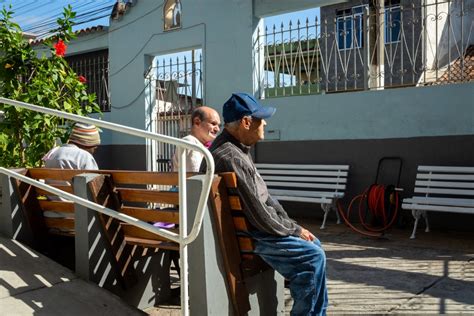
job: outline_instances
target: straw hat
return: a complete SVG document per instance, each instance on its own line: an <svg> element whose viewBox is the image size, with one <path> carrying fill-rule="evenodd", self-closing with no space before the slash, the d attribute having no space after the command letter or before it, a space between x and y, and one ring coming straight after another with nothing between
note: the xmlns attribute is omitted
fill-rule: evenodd
<svg viewBox="0 0 474 316"><path fill-rule="evenodd" d="M79 123L76 123L73 127L71 134L68 141L70 143L74 143L74 144L86 147L94 147L100 145L100 137L99 132L96 126Z"/></svg>

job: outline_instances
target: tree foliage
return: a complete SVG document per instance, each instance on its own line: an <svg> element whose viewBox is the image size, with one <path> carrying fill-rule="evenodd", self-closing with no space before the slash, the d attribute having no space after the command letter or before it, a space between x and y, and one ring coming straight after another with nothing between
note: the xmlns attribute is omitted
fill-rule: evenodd
<svg viewBox="0 0 474 316"><path fill-rule="evenodd" d="M75 37L72 28L75 13L69 5L63 12L63 17L57 20L58 28L53 30L54 35L44 40L44 44L51 50L51 56L38 56L37 52L33 49L29 41L25 39L19 25L11 21L13 12L5 7L0 12L0 96L80 115L86 115L92 112L101 112L95 101L95 95L86 93L85 78L80 78L70 67L63 57L69 41ZM41 166L41 157L54 145L58 137L66 141L69 130L64 127L71 124L60 118L19 108L5 104L0 104L0 110L3 114L3 119L0 123L0 165L8 167Z"/></svg>

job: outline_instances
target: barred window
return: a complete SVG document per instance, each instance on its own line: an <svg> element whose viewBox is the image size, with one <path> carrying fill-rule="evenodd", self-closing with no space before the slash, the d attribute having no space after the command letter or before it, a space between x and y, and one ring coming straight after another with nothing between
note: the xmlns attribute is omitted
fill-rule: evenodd
<svg viewBox="0 0 474 316"><path fill-rule="evenodd" d="M401 11L400 6L392 6L385 9L385 43L392 43L400 41L401 23Z"/></svg>
<svg viewBox="0 0 474 316"><path fill-rule="evenodd" d="M78 76L83 76L87 80L86 84L88 93L95 93L96 97L96 101L102 112L106 112L110 111L110 102L108 82L109 67L108 54L108 49L96 51L65 57L68 63Z"/></svg>
<svg viewBox="0 0 474 316"><path fill-rule="evenodd" d="M337 10L336 14L337 16L336 32L338 40L338 48L341 50L356 48L359 48L363 46L363 13L365 5L360 5L362 6L357 6L350 9L342 10Z"/></svg>

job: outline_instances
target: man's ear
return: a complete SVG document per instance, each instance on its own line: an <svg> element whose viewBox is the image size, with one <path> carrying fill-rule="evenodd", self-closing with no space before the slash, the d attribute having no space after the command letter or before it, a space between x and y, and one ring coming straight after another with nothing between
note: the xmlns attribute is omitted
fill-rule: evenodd
<svg viewBox="0 0 474 316"><path fill-rule="evenodd" d="M193 121L192 124L193 125L199 126L201 124L201 120L200 118L196 116Z"/></svg>
<svg viewBox="0 0 474 316"><path fill-rule="evenodd" d="M245 129L249 130L252 122L251 118L246 116L241 119L241 123Z"/></svg>

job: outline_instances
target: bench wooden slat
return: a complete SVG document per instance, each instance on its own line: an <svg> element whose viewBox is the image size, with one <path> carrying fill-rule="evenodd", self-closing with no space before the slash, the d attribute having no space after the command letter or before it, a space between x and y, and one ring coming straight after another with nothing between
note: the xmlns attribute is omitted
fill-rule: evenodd
<svg viewBox="0 0 474 316"><path fill-rule="evenodd" d="M275 176L265 175L261 177L266 181L279 181L298 182L319 183L346 183L348 179L344 178L340 178L318 177L295 177L279 176Z"/></svg>
<svg viewBox="0 0 474 316"><path fill-rule="evenodd" d="M421 165L419 166L418 167L418 172L438 172L457 173L474 173L474 167L456 166L433 166Z"/></svg>
<svg viewBox="0 0 474 316"><path fill-rule="evenodd" d="M415 197L411 198L405 198L402 203L413 204L427 204L444 205L461 206L470 207L474 207L474 200L466 199L445 198L427 197Z"/></svg>
<svg viewBox="0 0 474 316"><path fill-rule="evenodd" d="M66 192L69 193L73 193L73 189L72 186L68 185L55 185L47 184ZM45 195L52 196L56 196L56 195L45 190L38 188L36 188L36 191L38 195Z"/></svg>
<svg viewBox="0 0 474 316"><path fill-rule="evenodd" d="M75 176L79 174L85 173L112 174L115 182L118 184L151 184L174 185L178 185L178 173L174 172L160 172L138 171L128 171L106 170L89 170L46 168L30 168L29 171L31 177L35 179L51 179L67 181L71 180ZM194 175L197 173L187 173L187 178Z"/></svg>
<svg viewBox="0 0 474 316"><path fill-rule="evenodd" d="M315 171L293 170L276 170L258 169L259 174L264 175L294 175L315 176L324 176L341 177L339 178L347 177L348 173L349 172L343 171Z"/></svg>
<svg viewBox="0 0 474 316"><path fill-rule="evenodd" d="M245 217L241 216L233 216L233 220L235 228L238 231L249 231L249 226L247 221Z"/></svg>
<svg viewBox="0 0 474 316"><path fill-rule="evenodd" d="M427 188L422 188L418 187L413 191L416 193L425 193L434 194L455 195L473 195L474 197L474 190L448 189Z"/></svg>
<svg viewBox="0 0 474 316"><path fill-rule="evenodd" d="M329 198L341 198L345 195L344 194L343 192L317 192L311 191L295 190L287 191L289 190L269 189L270 194L274 195L287 196L313 197L317 197L322 198L324 197Z"/></svg>
<svg viewBox="0 0 474 316"><path fill-rule="evenodd" d="M234 211L242 211L243 209L240 200L241 199L237 196L229 196L229 201L231 210Z"/></svg>
<svg viewBox="0 0 474 316"><path fill-rule="evenodd" d="M125 236L137 238L154 240L161 241L168 241L172 242L170 240L166 238L150 232L133 225L126 223L120 223L120 225L124 232ZM178 229L168 229L168 230L173 232L178 233Z"/></svg>
<svg viewBox="0 0 474 316"><path fill-rule="evenodd" d="M474 182L468 183L470 182L459 182L435 181L419 181L419 180L415 182L415 186L421 187L425 187L454 188L470 188L474 189Z"/></svg>
<svg viewBox="0 0 474 316"><path fill-rule="evenodd" d="M469 181L474 181L474 175L464 174L429 174L419 173L421 174L417 174L417 179L423 179L444 180L450 180Z"/></svg>
<svg viewBox="0 0 474 316"><path fill-rule="evenodd" d="M172 242L155 240L150 239L136 238L138 237L125 236L125 240L127 244L134 245L136 245L144 247L148 247L164 249L171 250L179 251L179 245L176 243Z"/></svg>
<svg viewBox="0 0 474 316"><path fill-rule="evenodd" d="M179 192L162 191L158 191L142 189L122 188L117 188L123 201L134 202L144 202L157 203L170 204L179 205Z"/></svg>
<svg viewBox="0 0 474 316"><path fill-rule="evenodd" d="M246 253L255 251L254 250L254 244L253 240L249 237L245 237L239 236L238 239L240 251Z"/></svg>
<svg viewBox="0 0 474 316"><path fill-rule="evenodd" d="M73 230L75 227L74 219L72 218L53 218L45 217L44 219L45 225L49 228L62 229L69 230Z"/></svg>
<svg viewBox="0 0 474 316"><path fill-rule="evenodd" d="M454 206L436 205L430 204L432 205L422 204L408 204L404 203L403 202L402 207L406 209L410 209L431 211L450 212L469 214L473 214L474 212L474 207L464 207Z"/></svg>
<svg viewBox="0 0 474 316"><path fill-rule="evenodd" d="M226 187L234 189L237 188L237 178L234 172L225 172L225 173L221 173L220 175L223 179Z"/></svg>
<svg viewBox="0 0 474 316"><path fill-rule="evenodd" d="M270 187L285 187L306 188L314 188L329 189L340 190L344 190L346 186L342 184L329 184L307 183L285 182L266 181L266 185Z"/></svg>
<svg viewBox="0 0 474 316"><path fill-rule="evenodd" d="M39 204L43 212L44 211L55 211L65 213L74 213L74 203L69 201L57 201L39 200Z"/></svg>
<svg viewBox="0 0 474 316"><path fill-rule="evenodd" d="M159 172L137 171L115 171L111 174L113 175L113 179L116 184L145 184L150 185L154 184L167 185L178 185L178 172ZM197 173L187 173L186 178L194 175Z"/></svg>
<svg viewBox="0 0 474 316"><path fill-rule="evenodd" d="M29 173L30 177L34 179L50 179L66 181L70 181L74 176L83 173L98 172L93 170L88 171L88 170L67 169L47 168L29 168Z"/></svg>
<svg viewBox="0 0 474 316"><path fill-rule="evenodd" d="M121 212L128 215L139 219L143 221L150 222L167 222L172 223L179 224L179 210L176 209L172 210L163 210L142 208L136 207L131 207L125 206L121 208Z"/></svg>
<svg viewBox="0 0 474 316"><path fill-rule="evenodd" d="M349 165L332 165L310 164L277 164L259 163L254 164L256 165L257 169L266 169L264 168L271 169L301 169L308 170L312 169L321 170L349 170Z"/></svg>

